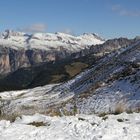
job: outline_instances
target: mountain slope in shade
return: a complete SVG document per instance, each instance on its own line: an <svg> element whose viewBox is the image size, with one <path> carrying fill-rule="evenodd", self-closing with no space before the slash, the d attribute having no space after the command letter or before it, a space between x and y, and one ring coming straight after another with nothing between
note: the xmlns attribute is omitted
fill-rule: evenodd
<svg viewBox="0 0 140 140"><path fill-rule="evenodd" d="M36 66L32 66L27 68L23 68L19 69L14 72L9 74L5 77L1 79L0 80L0 91L13 90L15 90L27 88L32 88L38 86L42 86L48 84L52 84L57 83L64 82L69 80L84 70L88 68L97 63L99 59L101 59L107 55L108 54L118 50L121 48L125 48L130 45L138 41L134 40L136 39L131 39L131 40L124 38L119 38L117 39L107 40L105 43L98 45L91 46L89 49L85 49L79 52L72 54L71 56L64 59L55 61L55 63L50 62L48 63L44 63Z"/></svg>

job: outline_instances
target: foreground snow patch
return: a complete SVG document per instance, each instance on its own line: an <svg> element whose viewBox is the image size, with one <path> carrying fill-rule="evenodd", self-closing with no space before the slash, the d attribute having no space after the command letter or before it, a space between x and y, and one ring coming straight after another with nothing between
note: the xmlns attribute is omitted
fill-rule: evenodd
<svg viewBox="0 0 140 140"><path fill-rule="evenodd" d="M103 117L98 117L94 115L82 115L62 117L51 117L38 114L36 114L32 116L22 116L21 118L17 118L15 122L11 123L8 121L4 120L0 121L0 140L99 140L97 139L106 140L139 140L140 136L140 114L136 113L130 114L122 113L124 114L116 115L110 115ZM40 125L35 125L38 124Z"/></svg>

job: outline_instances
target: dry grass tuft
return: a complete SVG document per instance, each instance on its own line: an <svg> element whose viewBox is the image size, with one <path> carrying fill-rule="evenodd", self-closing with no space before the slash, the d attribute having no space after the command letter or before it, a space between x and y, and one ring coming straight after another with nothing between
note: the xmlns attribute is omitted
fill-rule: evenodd
<svg viewBox="0 0 140 140"><path fill-rule="evenodd" d="M118 103L116 106L115 111L111 114L117 115L122 113L126 111L125 106L125 104L123 103Z"/></svg>
<svg viewBox="0 0 140 140"><path fill-rule="evenodd" d="M49 123L39 122L32 122L27 125L32 125L37 127L46 126L50 126L50 124Z"/></svg>

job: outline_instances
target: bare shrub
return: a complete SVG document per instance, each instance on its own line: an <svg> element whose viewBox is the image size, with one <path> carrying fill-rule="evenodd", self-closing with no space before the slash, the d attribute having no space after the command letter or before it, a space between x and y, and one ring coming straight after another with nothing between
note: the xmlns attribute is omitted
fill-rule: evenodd
<svg viewBox="0 0 140 140"><path fill-rule="evenodd" d="M124 103L118 103L116 106L115 110L113 114L116 115L123 113L126 109L125 110L125 106Z"/></svg>

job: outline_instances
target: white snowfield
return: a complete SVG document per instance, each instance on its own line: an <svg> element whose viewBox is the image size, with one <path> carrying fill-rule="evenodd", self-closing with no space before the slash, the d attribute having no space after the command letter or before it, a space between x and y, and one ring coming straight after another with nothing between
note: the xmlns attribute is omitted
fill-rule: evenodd
<svg viewBox="0 0 140 140"><path fill-rule="evenodd" d="M8 30L3 33L0 34L0 45L7 47L9 47L15 49L35 49L50 50L54 50L61 51L62 48L68 51L73 51L71 52L79 51L82 49L84 49L89 46L99 44L101 44L105 42L105 40L101 38L97 35L95 34L85 34L78 36L73 36L68 34L56 32L55 34L51 33L35 33L30 35L25 33L13 31Z"/></svg>
<svg viewBox="0 0 140 140"><path fill-rule="evenodd" d="M55 117L51 117L38 114L36 114L32 116L23 116L19 118L17 118L15 122L11 123L8 121L4 120L0 121L0 140L140 140L140 114L136 113L130 114L122 113L124 114L116 115L108 115L104 117L100 117L93 115L81 115L71 116ZM42 123L38 127L34 125L38 123Z"/></svg>

